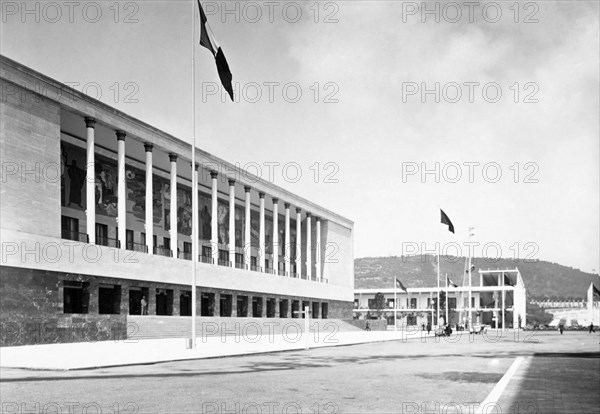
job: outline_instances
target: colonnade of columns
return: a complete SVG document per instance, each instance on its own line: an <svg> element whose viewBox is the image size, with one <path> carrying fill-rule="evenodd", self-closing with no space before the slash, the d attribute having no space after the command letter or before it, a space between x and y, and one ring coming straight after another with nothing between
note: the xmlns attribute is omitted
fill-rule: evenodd
<svg viewBox="0 0 600 414"><path fill-rule="evenodd" d="M322 276L321 227L321 219L315 216L315 239L313 244L312 235L312 216L310 212L306 212L305 227L305 258L302 257L302 208L296 207L296 239L294 263L296 271L292 271L291 243L290 233L291 206L288 202L284 202L284 246L283 271L280 271L279 246L279 198L272 197L273 224L272 246L266 246L265 203L265 192L259 192L259 243L257 251L257 270L301 278L304 264L306 278L320 281ZM95 159L95 118L86 117L86 162L87 168L86 193L86 220L89 243L96 244ZM127 245L125 159L126 131L116 130L118 149L117 159L118 205L117 209L118 237L120 247L125 249ZM149 255L155 253L153 223L153 144L145 143L145 240ZM170 200L169 231L173 255L177 258L178 246L177 217L177 154L169 153L170 167ZM211 170L211 255L213 263L224 264L219 262L218 233L218 172ZM251 269L251 186L244 186L245 196L244 212L245 216L243 256L243 264L246 269ZM236 228L235 211L235 179L229 179L229 218L228 243L229 265L235 265L236 250L235 241ZM267 247L272 247L272 262L267 270ZM193 222L199 223L197 207L193 212Z"/></svg>

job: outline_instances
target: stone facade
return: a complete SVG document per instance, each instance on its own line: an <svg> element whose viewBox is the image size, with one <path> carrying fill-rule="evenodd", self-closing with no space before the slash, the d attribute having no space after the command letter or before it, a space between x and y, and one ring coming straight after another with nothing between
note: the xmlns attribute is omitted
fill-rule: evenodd
<svg viewBox="0 0 600 414"><path fill-rule="evenodd" d="M157 315L157 293L172 291L170 302L166 307L166 315L179 316L182 310L181 299L190 293L190 286L87 275L2 266L0 282L0 308L2 331L0 346L7 346L59 342L73 342L89 340L118 340L126 337L127 315L134 313L139 309L137 301L129 301L131 290L147 292L148 315ZM352 302L346 302L294 296L271 295L259 292L209 288L198 286L196 300L197 316L236 317L238 299L246 298L248 310L245 317L277 318L297 318L296 312L300 303L311 308L311 317L318 319L348 319L352 313ZM78 282L86 285L86 313L65 313L65 289L70 282ZM119 286L114 314L100 314L99 289L103 286ZM231 300L230 314L221 314L221 298ZM252 313L252 300L258 298L261 304L258 316ZM203 300L211 300L211 305L203 307ZM286 309L286 315L280 314L282 309ZM209 308L210 314L204 314ZM285 306L279 305L284 300Z"/></svg>

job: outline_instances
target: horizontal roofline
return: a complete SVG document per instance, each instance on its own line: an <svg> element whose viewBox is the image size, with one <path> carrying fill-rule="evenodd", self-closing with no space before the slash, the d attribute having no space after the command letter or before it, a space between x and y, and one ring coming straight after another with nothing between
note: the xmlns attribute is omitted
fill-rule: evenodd
<svg viewBox="0 0 600 414"><path fill-rule="evenodd" d="M169 152L174 152L186 159L191 161L191 151L192 145L170 134L113 107L74 89L54 79L3 55L0 55L0 78L13 83L22 88L56 102L62 107L82 116L98 117L97 122L108 126L114 129L121 129L126 131L128 135L142 142L149 142ZM354 224L352 220L331 211L287 190L248 172L244 171L238 178L238 182L250 186L257 191L261 191L278 198L283 202L288 202L323 219L329 219L352 230ZM208 164L212 163L224 166L229 172L237 172L242 171L234 165L197 147L196 148L196 162ZM56 97L50 97L39 93L42 89L38 82L55 89L53 93ZM90 104L93 108L85 107Z"/></svg>

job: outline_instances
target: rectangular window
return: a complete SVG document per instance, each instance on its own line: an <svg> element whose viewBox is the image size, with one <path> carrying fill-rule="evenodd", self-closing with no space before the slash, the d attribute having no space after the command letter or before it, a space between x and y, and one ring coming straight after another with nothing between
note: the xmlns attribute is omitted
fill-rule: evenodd
<svg viewBox="0 0 600 414"><path fill-rule="evenodd" d="M108 226L103 224L97 223L96 224L96 244L106 246L108 245Z"/></svg>
<svg viewBox="0 0 600 414"><path fill-rule="evenodd" d="M129 250L133 250L134 242L134 234L133 230L126 230L126 248Z"/></svg>
<svg viewBox="0 0 600 414"><path fill-rule="evenodd" d="M85 282L69 281L63 281L63 313L81 313L83 314L88 313L89 301L89 283Z"/></svg>
<svg viewBox="0 0 600 414"><path fill-rule="evenodd" d="M79 219L73 218L66 216L61 216L61 222L62 238L65 239L79 241Z"/></svg>

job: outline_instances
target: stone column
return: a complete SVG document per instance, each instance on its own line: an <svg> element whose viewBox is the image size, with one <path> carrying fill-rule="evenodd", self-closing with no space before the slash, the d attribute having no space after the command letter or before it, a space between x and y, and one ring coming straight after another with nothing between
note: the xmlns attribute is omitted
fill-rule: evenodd
<svg viewBox="0 0 600 414"><path fill-rule="evenodd" d="M244 186L245 194L245 211L244 234L244 261L246 269L249 270L251 262L251 233L250 229L251 219L251 186Z"/></svg>
<svg viewBox="0 0 600 414"><path fill-rule="evenodd" d="M173 257L178 258L178 253L177 249L178 247L177 216L177 154L171 153L169 154L170 164L170 225L171 247Z"/></svg>
<svg viewBox="0 0 600 414"><path fill-rule="evenodd" d="M117 209L118 215L117 219L118 227L118 234L117 236L121 249L126 249L126 191L125 162L125 142L126 132L117 129L116 133L118 146L118 159L117 178L118 176L117 191L118 202Z"/></svg>
<svg viewBox="0 0 600 414"><path fill-rule="evenodd" d="M148 254L153 254L154 247L153 238L153 162L152 157L153 145L149 143L144 143L146 159L146 167L145 176L146 180L145 195L145 222L146 244L148 248Z"/></svg>
<svg viewBox="0 0 600 414"><path fill-rule="evenodd" d="M181 304L180 299L181 291L178 289L173 289L173 299L172 312L172 316L180 316L180 306Z"/></svg>
<svg viewBox="0 0 600 414"><path fill-rule="evenodd" d="M505 296L506 292L503 287L502 294L502 303L501 314L502 324L502 328L503 332L506 328L505 325ZM514 298L513 300L513 310L514 308ZM513 315L514 317L514 312Z"/></svg>
<svg viewBox="0 0 600 414"><path fill-rule="evenodd" d="M307 212L306 217L306 267L307 279L310 280L312 279L312 255L311 248L312 250L311 227L311 213Z"/></svg>
<svg viewBox="0 0 600 414"><path fill-rule="evenodd" d="M120 310L120 314L124 315L128 315L130 310L129 307L129 283L126 282L121 284L121 293Z"/></svg>
<svg viewBox="0 0 600 414"><path fill-rule="evenodd" d="M211 171L212 190L211 195L211 249L213 264L218 264L218 209L218 181L217 183L218 173L215 171Z"/></svg>
<svg viewBox="0 0 600 414"><path fill-rule="evenodd" d="M235 180L230 178L228 182L229 184L229 260L232 266L235 267L235 256L236 252L235 241Z"/></svg>
<svg viewBox="0 0 600 414"><path fill-rule="evenodd" d="M87 232L90 244L95 244L96 233L95 230L95 208L96 204L95 197L95 124L96 122L94 118L86 117L85 119L87 135L86 144L86 224Z"/></svg>
<svg viewBox="0 0 600 414"><path fill-rule="evenodd" d="M295 260L297 277L301 278L302 273L301 260L301 209L296 207L296 255Z"/></svg>
<svg viewBox="0 0 600 414"><path fill-rule="evenodd" d="M321 219L318 217L316 217L316 225L315 248L315 274L316 280L320 282L322 278L321 277Z"/></svg>
<svg viewBox="0 0 600 414"><path fill-rule="evenodd" d="M265 248L265 209L264 211L265 203L264 199L265 195L264 191L259 193L260 205L259 232L259 243L258 260L258 264L262 272L266 271L265 266L265 257L266 253Z"/></svg>
<svg viewBox="0 0 600 414"><path fill-rule="evenodd" d="M273 241L273 262L272 267L276 275L280 274L279 273L279 250L278 227L278 199L273 197L273 237L272 235Z"/></svg>
<svg viewBox="0 0 600 414"><path fill-rule="evenodd" d="M290 257L291 253L290 238L290 203L284 203L285 213L285 233L284 235L285 239L284 244L285 242L284 249L284 266L285 276L290 276Z"/></svg>

